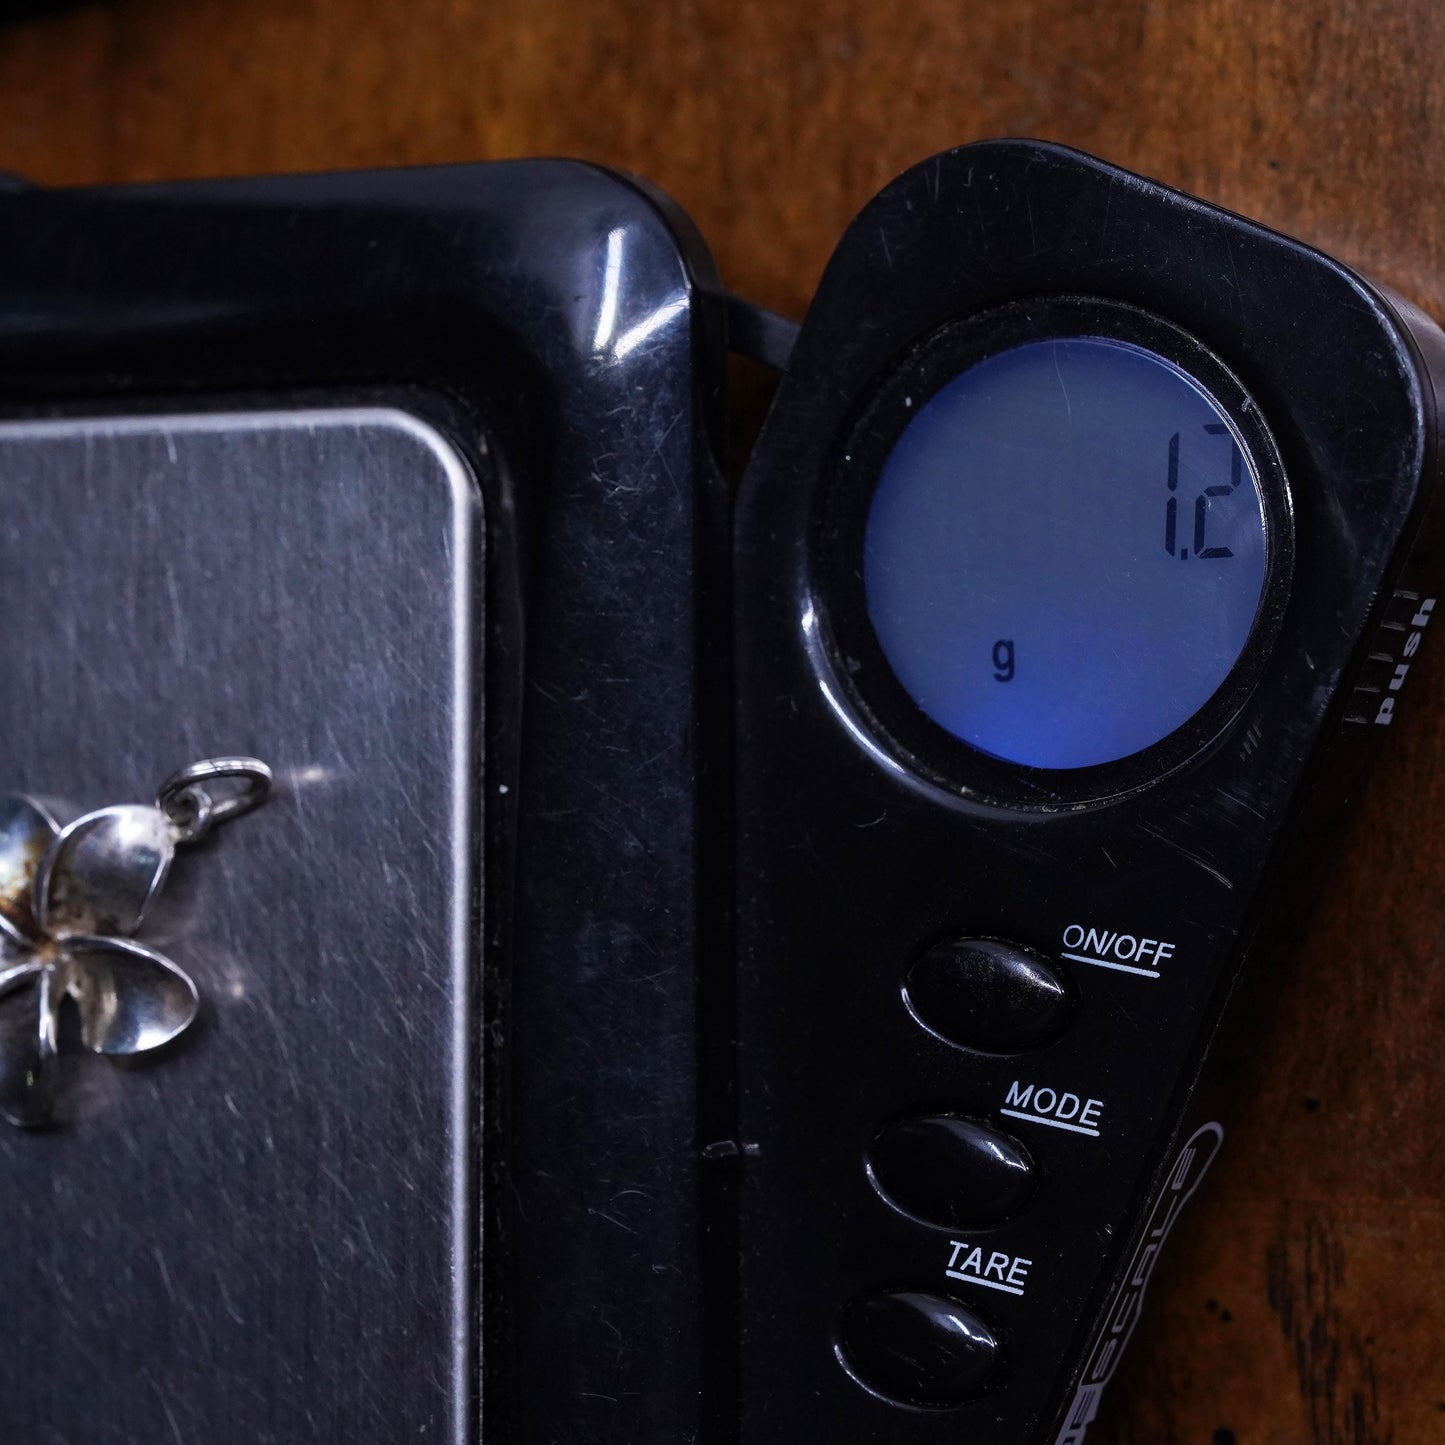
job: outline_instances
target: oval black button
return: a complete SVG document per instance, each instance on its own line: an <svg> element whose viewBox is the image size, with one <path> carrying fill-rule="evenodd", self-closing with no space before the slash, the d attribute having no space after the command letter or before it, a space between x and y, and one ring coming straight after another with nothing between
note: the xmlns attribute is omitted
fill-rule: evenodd
<svg viewBox="0 0 1445 1445"><path fill-rule="evenodd" d="M977 1394L989 1382L999 1363L998 1340L980 1318L958 1301L944 1295L918 1290L881 1291L856 1302L845 1314L839 1336L845 1363L868 1387L894 1400L921 1405L947 1405L961 1402Z"/></svg>
<svg viewBox="0 0 1445 1445"><path fill-rule="evenodd" d="M916 1019L926 1028L958 1046L994 1052L1011 1052L1040 1045L1057 1036L1066 1025L1076 1003L1073 983L1063 971L1042 956L1020 946L993 939L959 938L934 945L916 961L905 980L904 999Z"/></svg>
<svg viewBox="0 0 1445 1445"><path fill-rule="evenodd" d="M869 1177L886 1199L907 1214L927 1223L950 1228L972 1228L998 1223L1016 1213L1032 1192L1035 1177L1028 1157L1013 1139L981 1124L950 1114L935 1114L903 1119L888 1126L876 1140L869 1161Z"/></svg>

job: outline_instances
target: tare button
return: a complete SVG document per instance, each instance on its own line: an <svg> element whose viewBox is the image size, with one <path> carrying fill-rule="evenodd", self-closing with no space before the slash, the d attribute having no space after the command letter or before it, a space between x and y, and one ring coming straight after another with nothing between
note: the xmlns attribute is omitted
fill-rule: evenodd
<svg viewBox="0 0 1445 1445"><path fill-rule="evenodd" d="M1002 1358L998 1341L986 1323L957 1298L923 1289L880 1290L854 1303L841 1318L838 1354L847 1369L871 1390L893 1400L922 1406L945 1406L967 1400L983 1389L997 1372Z"/></svg>

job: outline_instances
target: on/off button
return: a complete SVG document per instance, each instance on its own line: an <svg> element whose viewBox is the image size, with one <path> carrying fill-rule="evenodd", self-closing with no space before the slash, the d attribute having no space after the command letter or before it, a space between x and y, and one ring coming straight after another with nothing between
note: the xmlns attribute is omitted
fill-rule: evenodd
<svg viewBox="0 0 1445 1445"><path fill-rule="evenodd" d="M1056 964L1032 950L998 939L965 936L946 940L930 947L916 960L904 981L903 998L911 1014L928 1030L956 1046L1004 1054L1035 1047L1054 1039L1065 1028L1076 1004L1073 982Z"/></svg>

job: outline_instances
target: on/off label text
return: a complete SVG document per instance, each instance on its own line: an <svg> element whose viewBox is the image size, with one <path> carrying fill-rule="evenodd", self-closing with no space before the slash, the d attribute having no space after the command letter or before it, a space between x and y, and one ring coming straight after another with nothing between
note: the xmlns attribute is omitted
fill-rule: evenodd
<svg viewBox="0 0 1445 1445"><path fill-rule="evenodd" d="M1062 931L1063 957L1072 961L1143 977L1156 978L1160 977L1160 965L1172 958L1176 947L1173 942L1115 929L1071 923Z"/></svg>

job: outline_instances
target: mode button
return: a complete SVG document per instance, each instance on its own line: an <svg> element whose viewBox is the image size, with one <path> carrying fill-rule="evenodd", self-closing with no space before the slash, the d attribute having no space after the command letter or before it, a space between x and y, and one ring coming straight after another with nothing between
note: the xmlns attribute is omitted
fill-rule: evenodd
<svg viewBox="0 0 1445 1445"><path fill-rule="evenodd" d="M875 1140L868 1163L869 1177L884 1198L905 1213L925 1223L958 1229L991 1225L1006 1219L1023 1207L1035 1185L1032 1164L1017 1141L981 1123L952 1114L915 1115L892 1122Z"/></svg>

